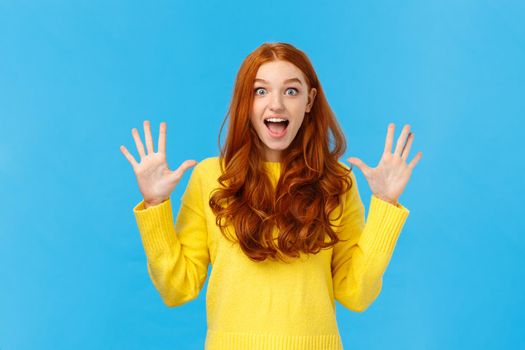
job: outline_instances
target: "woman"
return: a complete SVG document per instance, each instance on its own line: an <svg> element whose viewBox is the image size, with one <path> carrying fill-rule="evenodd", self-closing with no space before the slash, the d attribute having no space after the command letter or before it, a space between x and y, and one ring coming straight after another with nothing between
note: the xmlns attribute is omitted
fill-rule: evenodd
<svg viewBox="0 0 525 350"><path fill-rule="evenodd" d="M421 155L420 151L408 165L406 161L413 141L408 125L404 127L393 154L392 149L394 125L389 124L383 157L376 168L370 168L358 158L349 158L364 174L373 192L366 225L363 207L353 170L338 160L346 150L345 139L309 60L303 52L286 43L264 43L244 60L237 76L231 104L224 122L230 118L226 142L219 157L208 158L198 163L189 159L173 172L166 165L166 122L160 125L158 152L154 152L149 122L144 122L147 155L136 128L132 132L141 160L139 164L123 145L120 149L132 165L144 199L133 209L147 257L149 275L167 306L177 306L196 298L205 283L210 261L212 265L206 300L208 328L205 349L343 349L335 316L335 299L352 311L362 312L377 298L382 286L382 279L409 211L397 201ZM173 221L170 195L186 170L194 167L182 198L177 220Z"/></svg>

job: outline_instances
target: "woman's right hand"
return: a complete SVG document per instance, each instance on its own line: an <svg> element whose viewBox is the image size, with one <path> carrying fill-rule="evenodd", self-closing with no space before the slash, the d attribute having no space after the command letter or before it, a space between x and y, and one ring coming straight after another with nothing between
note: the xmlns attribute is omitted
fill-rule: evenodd
<svg viewBox="0 0 525 350"><path fill-rule="evenodd" d="M133 167L138 183L139 188L144 198L144 203L146 208L163 202L168 199L186 170L198 163L194 160L185 160L177 170L171 171L168 167L166 159L166 132L167 126L164 121L160 125L158 148L158 153L154 152L152 136L151 135L150 124L147 119L144 123L144 130L147 149L147 155L136 128L132 128L132 133L140 158L140 164L135 159L123 145L119 148Z"/></svg>

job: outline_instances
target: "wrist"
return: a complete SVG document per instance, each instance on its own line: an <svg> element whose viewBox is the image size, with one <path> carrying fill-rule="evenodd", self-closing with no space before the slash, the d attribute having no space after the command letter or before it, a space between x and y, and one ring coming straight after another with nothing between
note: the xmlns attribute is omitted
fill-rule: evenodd
<svg viewBox="0 0 525 350"><path fill-rule="evenodd" d="M144 200L144 208L146 209L150 207L158 205L164 202L166 200L159 200L161 201L155 200Z"/></svg>
<svg viewBox="0 0 525 350"><path fill-rule="evenodd" d="M395 206L399 206L397 199L392 199L385 196L380 195L376 194L374 194L377 198L381 200L389 203Z"/></svg>

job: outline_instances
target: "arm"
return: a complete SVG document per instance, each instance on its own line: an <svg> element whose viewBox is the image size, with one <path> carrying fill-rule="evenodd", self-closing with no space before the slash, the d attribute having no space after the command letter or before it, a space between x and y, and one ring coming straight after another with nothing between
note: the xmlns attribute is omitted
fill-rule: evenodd
<svg viewBox="0 0 525 350"><path fill-rule="evenodd" d="M209 255L207 243L207 232L202 200L199 172L200 166L195 166L181 200L181 205L175 226L172 213L171 198L157 205L144 208L144 201L142 201L134 208L134 212L147 258L147 268L151 279L166 305L171 307L183 304L196 298L203 286L207 276L209 260Z"/></svg>
<svg viewBox="0 0 525 350"><path fill-rule="evenodd" d="M351 190L344 196L343 211L341 222L339 237L348 241L342 241L334 246L332 261L332 274L335 299L352 311L361 312L365 311L378 296L382 287L382 277L389 263L398 237L409 213L408 209L400 204L395 205L382 200L372 194L366 225L364 214L364 206L360 197L355 176L352 171L351 176L353 183Z"/></svg>

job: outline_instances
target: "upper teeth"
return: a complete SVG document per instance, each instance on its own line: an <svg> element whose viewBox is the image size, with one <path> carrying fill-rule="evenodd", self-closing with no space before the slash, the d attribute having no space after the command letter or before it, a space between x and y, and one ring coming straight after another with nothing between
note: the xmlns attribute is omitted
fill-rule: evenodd
<svg viewBox="0 0 525 350"><path fill-rule="evenodd" d="M264 121L275 122L281 122L286 121L286 119L278 118L268 118Z"/></svg>

